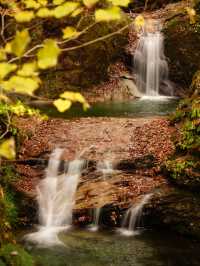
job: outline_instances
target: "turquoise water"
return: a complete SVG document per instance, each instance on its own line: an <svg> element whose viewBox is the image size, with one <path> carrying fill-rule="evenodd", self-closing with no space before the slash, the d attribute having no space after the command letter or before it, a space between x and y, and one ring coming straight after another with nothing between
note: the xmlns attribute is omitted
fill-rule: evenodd
<svg viewBox="0 0 200 266"><path fill-rule="evenodd" d="M91 107L88 111L84 112L80 105L74 105L71 109L64 113L59 113L55 108L51 107L42 107L43 112L53 117L71 118L76 117L98 117L102 116L115 117L137 117L160 116L164 116L174 112L178 103L178 100L173 98L158 98L157 100L149 99L141 99L131 101L123 102L110 102L98 103L91 105Z"/></svg>
<svg viewBox="0 0 200 266"><path fill-rule="evenodd" d="M35 248L29 250L36 260L38 266L200 266L200 259L199 244L183 238L179 237L167 232L149 231L145 231L140 235L129 237L122 236L116 233L106 232L91 232L84 230L73 230L69 232L60 234L60 238L65 244L65 246L39 249Z"/></svg>

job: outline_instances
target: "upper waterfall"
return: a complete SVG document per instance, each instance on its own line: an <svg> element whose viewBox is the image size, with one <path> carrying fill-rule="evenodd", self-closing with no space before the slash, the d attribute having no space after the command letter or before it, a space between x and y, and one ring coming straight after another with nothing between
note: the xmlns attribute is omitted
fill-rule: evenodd
<svg viewBox="0 0 200 266"><path fill-rule="evenodd" d="M150 19L146 20L145 24L140 34L138 44L135 52L134 59L134 66L136 73L136 83L139 90L143 95L148 96L159 96L161 88L163 86L164 94L172 96L172 89L170 84L168 80L168 64L164 54L164 38L161 32L161 25L159 21Z"/></svg>

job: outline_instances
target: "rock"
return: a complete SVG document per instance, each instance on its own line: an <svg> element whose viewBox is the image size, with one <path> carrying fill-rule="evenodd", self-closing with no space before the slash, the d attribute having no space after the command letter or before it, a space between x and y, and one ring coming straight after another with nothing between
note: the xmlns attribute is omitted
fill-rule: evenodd
<svg viewBox="0 0 200 266"><path fill-rule="evenodd" d="M196 97L196 96L200 96L200 70L198 70L193 77L192 82L190 87L190 91L193 96Z"/></svg>
<svg viewBox="0 0 200 266"><path fill-rule="evenodd" d="M195 238L200 238L200 199L198 194L193 194L184 190L176 188L165 187L153 195L151 202L147 208L151 215L151 221L152 225L157 226L163 226L168 228L183 235L191 236Z"/></svg>
<svg viewBox="0 0 200 266"><path fill-rule="evenodd" d="M197 20L195 24L190 24L189 17L185 11L185 2L181 2L178 10L176 10L173 15L170 10L170 15L166 16L164 29L165 39L165 54L169 59L170 75L170 79L186 88L190 86L191 81L194 74L200 67L200 40L199 27L200 23L198 15ZM166 14L168 11L166 8Z"/></svg>

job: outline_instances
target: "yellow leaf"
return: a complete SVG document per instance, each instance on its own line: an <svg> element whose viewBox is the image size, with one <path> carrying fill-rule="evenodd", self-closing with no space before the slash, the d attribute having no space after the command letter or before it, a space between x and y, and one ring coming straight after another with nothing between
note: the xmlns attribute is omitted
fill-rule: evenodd
<svg viewBox="0 0 200 266"><path fill-rule="evenodd" d="M7 59L6 52L3 48L0 48L0 61L6 60Z"/></svg>
<svg viewBox="0 0 200 266"><path fill-rule="evenodd" d="M29 8L38 9L40 6L41 5L37 2L33 0L24 0L23 3L25 4L26 8Z"/></svg>
<svg viewBox="0 0 200 266"><path fill-rule="evenodd" d="M48 4L48 0L37 0L40 5L42 6L46 6Z"/></svg>
<svg viewBox="0 0 200 266"><path fill-rule="evenodd" d="M61 18L65 16L67 16L76 10L76 8L80 7L79 6L79 3L77 3L69 1L70 2L67 2L59 6L54 9L54 16L57 18Z"/></svg>
<svg viewBox="0 0 200 266"><path fill-rule="evenodd" d="M34 12L32 11L20 11L22 12L17 12L15 16L14 16L17 22L23 23L24 22L30 22L35 16L34 17Z"/></svg>
<svg viewBox="0 0 200 266"><path fill-rule="evenodd" d="M14 92L25 94L32 95L35 90L39 87L39 84L40 80L36 78L32 78L16 76L12 76L8 81L2 82L2 84L1 84L4 89L4 90L11 91L16 91Z"/></svg>
<svg viewBox="0 0 200 266"><path fill-rule="evenodd" d="M7 42L5 46L5 52L8 53L12 53L11 42Z"/></svg>
<svg viewBox="0 0 200 266"><path fill-rule="evenodd" d="M88 8L90 8L96 4L96 3L100 1L98 0L83 0L84 5Z"/></svg>
<svg viewBox="0 0 200 266"><path fill-rule="evenodd" d="M54 16L54 11L44 7L45 8L40 8L37 13L37 16L42 18L46 18L49 17Z"/></svg>
<svg viewBox="0 0 200 266"><path fill-rule="evenodd" d="M145 22L145 20L143 16L142 15L138 15L135 19L134 24L137 30L139 30L144 26Z"/></svg>
<svg viewBox="0 0 200 266"><path fill-rule="evenodd" d="M37 68L37 66L36 62L31 62L29 63L25 63L20 70L18 70L17 74L20 76L28 77L29 76L37 76L38 74L38 72L36 72Z"/></svg>
<svg viewBox="0 0 200 266"><path fill-rule="evenodd" d="M65 100L70 100L72 102L78 102L82 104L84 109L85 110L89 108L90 107L86 100L80 93L76 92L67 91L63 93L59 96L62 98L67 99Z"/></svg>
<svg viewBox="0 0 200 266"><path fill-rule="evenodd" d="M56 5L60 5L66 0L53 0L53 4Z"/></svg>
<svg viewBox="0 0 200 266"><path fill-rule="evenodd" d="M15 143L14 138L10 138L10 139L4 141L0 146L0 156L5 157L7 159L14 159L16 155L15 148Z"/></svg>
<svg viewBox="0 0 200 266"><path fill-rule="evenodd" d="M19 32L19 31L17 32L15 37L13 41L12 39L11 45L11 49L12 53L13 53L17 56L22 56L27 47L31 40L31 38L30 37L27 29L26 29Z"/></svg>
<svg viewBox="0 0 200 266"><path fill-rule="evenodd" d="M0 103L2 101L6 102L10 102L10 100L5 94L1 93L0 94Z"/></svg>
<svg viewBox="0 0 200 266"><path fill-rule="evenodd" d="M61 31L63 31L63 39L66 39L74 37L78 35L79 35L79 31L78 33L74 27L67 27Z"/></svg>
<svg viewBox="0 0 200 266"><path fill-rule="evenodd" d="M195 24L196 22L196 12L193 8L187 7L186 6L186 10L189 16L190 20L190 24Z"/></svg>
<svg viewBox="0 0 200 266"><path fill-rule="evenodd" d="M78 8L74 11L72 12L71 17L75 17L82 13L84 9L81 7L79 8Z"/></svg>
<svg viewBox="0 0 200 266"><path fill-rule="evenodd" d="M4 79L9 73L15 70L16 70L17 66L18 65L6 63L0 63L0 79Z"/></svg>
<svg viewBox="0 0 200 266"><path fill-rule="evenodd" d="M107 9L100 9L96 10L95 15L96 22L97 21L106 21L119 20L121 17L121 12L120 8L115 6L116 7L112 7Z"/></svg>
<svg viewBox="0 0 200 266"><path fill-rule="evenodd" d="M57 99L57 101L56 99L53 103L54 105L58 110L60 112L64 112L70 108L72 103L71 102L70 100Z"/></svg>
<svg viewBox="0 0 200 266"><path fill-rule="evenodd" d="M50 39L46 39L44 43L44 47L39 50L37 55L38 59L38 64L39 68L43 69L47 69L47 68L55 66L57 64L59 53L60 55L60 50L55 40Z"/></svg>
<svg viewBox="0 0 200 266"><path fill-rule="evenodd" d="M106 0L112 3L113 5L118 6L126 7L130 4L131 0L122 0L124 1L120 0Z"/></svg>

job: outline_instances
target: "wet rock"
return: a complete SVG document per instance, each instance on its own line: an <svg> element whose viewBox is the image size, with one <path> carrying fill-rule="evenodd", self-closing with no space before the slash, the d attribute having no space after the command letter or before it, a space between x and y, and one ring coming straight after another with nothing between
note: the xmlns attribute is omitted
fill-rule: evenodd
<svg viewBox="0 0 200 266"><path fill-rule="evenodd" d="M168 187L162 189L154 195L148 207L151 214L151 221L152 225L157 226L163 226L168 228L183 235L187 235L196 238L200 238L200 199L198 194L191 193L177 188Z"/></svg>

